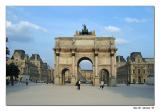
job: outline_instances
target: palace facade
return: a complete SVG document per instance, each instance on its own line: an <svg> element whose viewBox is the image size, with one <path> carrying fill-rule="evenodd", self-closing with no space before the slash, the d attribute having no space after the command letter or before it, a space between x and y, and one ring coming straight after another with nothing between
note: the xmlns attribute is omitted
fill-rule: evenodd
<svg viewBox="0 0 160 111"><path fill-rule="evenodd" d="M13 63L18 66L18 67L20 71L19 80L20 78L23 82L23 79L28 78L33 81L45 81L45 82L49 80L52 80L53 82L53 79L51 75L53 71L48 67L47 63L44 63L40 57L39 54L32 54L32 55L30 58L27 54L26 55L24 50L15 50L12 56L12 57L7 60L7 64Z"/></svg>
<svg viewBox="0 0 160 111"><path fill-rule="evenodd" d="M135 83L146 83L147 78L151 76L154 77L154 58L144 58L141 53L142 52L132 52L127 58L127 60L124 59L123 56L118 56L116 57L117 65L117 82L120 83L128 83L126 82Z"/></svg>

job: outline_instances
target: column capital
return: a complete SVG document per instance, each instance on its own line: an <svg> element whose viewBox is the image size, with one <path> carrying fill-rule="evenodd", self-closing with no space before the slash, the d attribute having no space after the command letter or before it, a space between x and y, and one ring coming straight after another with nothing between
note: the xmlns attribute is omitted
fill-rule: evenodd
<svg viewBox="0 0 160 111"><path fill-rule="evenodd" d="M97 56L98 56L99 48L94 48L94 55Z"/></svg>
<svg viewBox="0 0 160 111"><path fill-rule="evenodd" d="M61 53L56 53L56 56L59 56L60 54Z"/></svg>
<svg viewBox="0 0 160 111"><path fill-rule="evenodd" d="M75 52L72 52L72 56L75 56Z"/></svg>
<svg viewBox="0 0 160 111"><path fill-rule="evenodd" d="M113 56L114 56L117 50L117 48L113 47L112 47L108 50L110 51L110 55Z"/></svg>
<svg viewBox="0 0 160 111"><path fill-rule="evenodd" d="M71 50L72 56L75 56L76 48L72 48Z"/></svg>
<svg viewBox="0 0 160 111"><path fill-rule="evenodd" d="M58 48L54 48L54 49L56 56L59 56L60 54L60 50L62 49Z"/></svg>

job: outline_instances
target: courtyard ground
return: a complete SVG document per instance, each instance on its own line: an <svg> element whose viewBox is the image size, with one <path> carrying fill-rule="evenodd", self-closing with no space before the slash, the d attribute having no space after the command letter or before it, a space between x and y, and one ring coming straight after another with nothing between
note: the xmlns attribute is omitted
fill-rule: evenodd
<svg viewBox="0 0 160 111"><path fill-rule="evenodd" d="M81 90L77 90L76 86L70 86L68 85L64 86L60 86L51 84L39 83L29 83L28 87L26 85L22 83L17 83L19 84L15 84L15 86L7 86L6 89L6 104L9 105L154 105L154 86L144 85L132 85L128 86L124 85L117 85L117 87L106 87L102 90L98 87L86 85L81 85Z"/></svg>

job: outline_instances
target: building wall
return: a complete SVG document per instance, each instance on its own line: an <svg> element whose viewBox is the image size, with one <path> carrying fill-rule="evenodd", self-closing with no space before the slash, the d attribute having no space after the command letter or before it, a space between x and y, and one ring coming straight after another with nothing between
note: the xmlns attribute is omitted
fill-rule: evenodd
<svg viewBox="0 0 160 111"><path fill-rule="evenodd" d="M48 64L44 63L43 62L38 54L32 54L34 55L38 55L40 59L34 58L34 60L31 56L29 59L29 56L25 54L25 51L21 50L15 50L13 55L11 56L13 57L7 60L7 64L14 63L17 65L20 71L19 79L27 76L27 77L30 77L30 80L35 81L39 80L43 81L47 81L48 77L49 74L47 73L51 73L47 70L49 70L47 65ZM26 75L30 75L28 76Z"/></svg>
<svg viewBox="0 0 160 111"><path fill-rule="evenodd" d="M122 84L123 84L127 83L128 75L128 69L126 60L122 57L124 56L118 56L116 57L117 67L117 83Z"/></svg>
<svg viewBox="0 0 160 111"><path fill-rule="evenodd" d="M150 75L154 75L154 59L152 58L143 58L143 57L140 52L132 52L129 57L128 57L126 62L124 61L122 62L117 60L117 82L120 83L126 83L128 81L131 83L146 83L146 81L149 76Z"/></svg>

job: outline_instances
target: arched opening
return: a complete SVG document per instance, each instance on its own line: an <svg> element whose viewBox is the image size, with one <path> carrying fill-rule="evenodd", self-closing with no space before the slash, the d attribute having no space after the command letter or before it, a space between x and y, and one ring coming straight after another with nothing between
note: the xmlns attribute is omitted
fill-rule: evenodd
<svg viewBox="0 0 160 111"><path fill-rule="evenodd" d="M104 69L103 68L100 72L100 81L104 81L104 84L108 84L106 85L109 86L109 74L108 70Z"/></svg>
<svg viewBox="0 0 160 111"><path fill-rule="evenodd" d="M140 85L142 81L141 80L141 76L138 76L138 82Z"/></svg>
<svg viewBox="0 0 160 111"><path fill-rule="evenodd" d="M92 84L93 82L93 64L90 58L86 57L82 57L81 60L80 58L77 64L77 68L78 80L82 81L81 82L81 83L86 84Z"/></svg>
<svg viewBox="0 0 160 111"><path fill-rule="evenodd" d="M71 83L71 76L69 71L70 70L66 68L62 70L62 85L66 84L67 83Z"/></svg>

